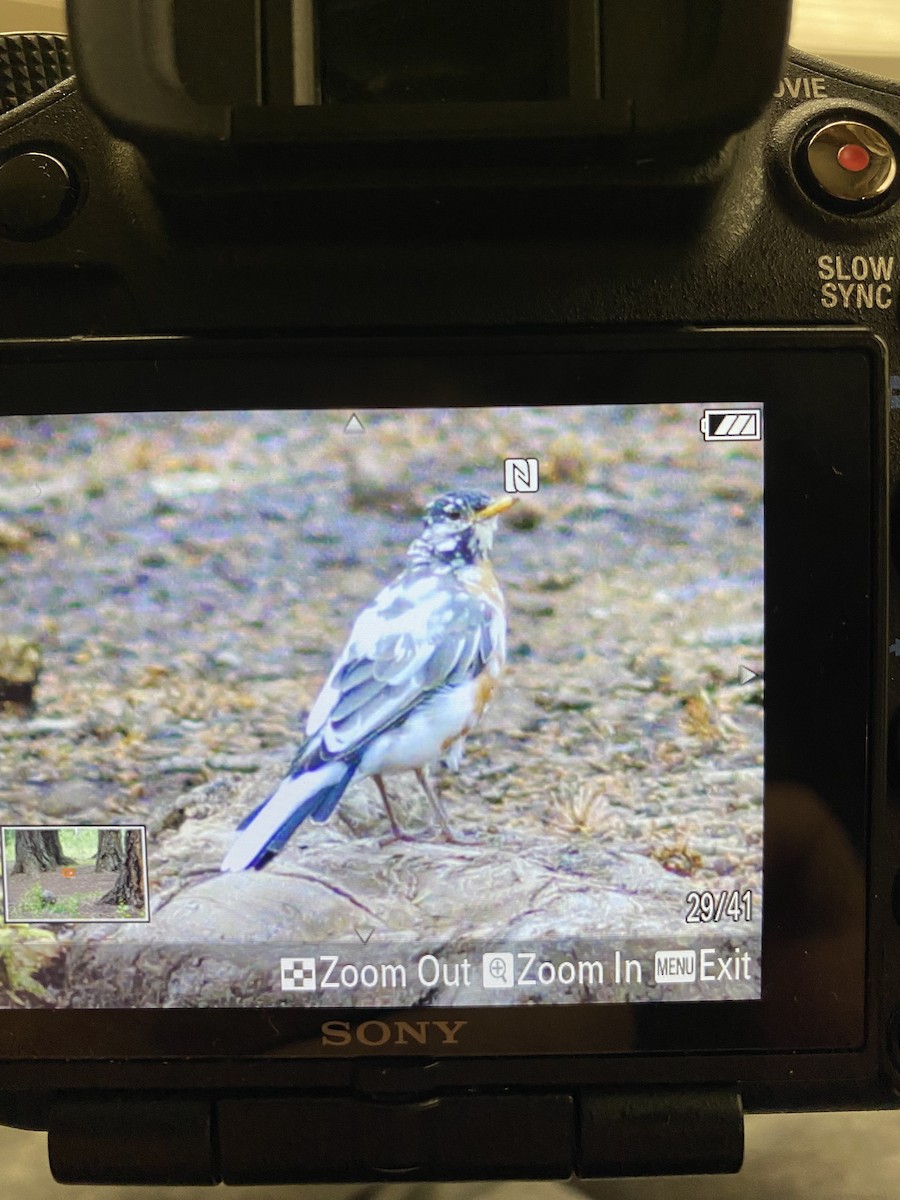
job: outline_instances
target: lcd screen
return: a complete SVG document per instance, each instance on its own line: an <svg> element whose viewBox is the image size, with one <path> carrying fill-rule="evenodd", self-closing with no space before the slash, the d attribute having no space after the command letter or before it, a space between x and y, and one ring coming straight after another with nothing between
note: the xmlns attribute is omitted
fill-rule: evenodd
<svg viewBox="0 0 900 1200"><path fill-rule="evenodd" d="M20 950L18 986L5 1001L70 1006L489 1005L757 999L760 991L763 805L763 405L652 404L108 413L4 420L7 539L14 539L0 595L23 690L8 685L7 717L23 723L0 743L5 919ZM28 982L64 942L69 964L63 980Z"/></svg>
<svg viewBox="0 0 900 1200"><path fill-rule="evenodd" d="M0 364L0 502L2 506L0 784L0 1030L6 1055L277 1055L377 1054L389 1012L467 1025L446 1054L574 1054L859 1046L864 1028L866 831L872 716L874 461L883 450L869 348L835 350L787 333L777 352L741 335L635 343L541 341L317 344L160 344L8 350ZM24 415L16 396L68 396L55 414Z"/></svg>

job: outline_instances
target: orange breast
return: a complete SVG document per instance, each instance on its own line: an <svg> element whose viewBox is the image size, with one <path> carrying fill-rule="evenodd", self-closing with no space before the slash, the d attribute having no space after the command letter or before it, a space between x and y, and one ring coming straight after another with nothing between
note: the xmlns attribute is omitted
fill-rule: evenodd
<svg viewBox="0 0 900 1200"><path fill-rule="evenodd" d="M493 696L498 684L498 677L489 670L485 670L478 677L476 681L475 698L476 719L479 719Z"/></svg>
<svg viewBox="0 0 900 1200"><path fill-rule="evenodd" d="M501 612L505 611L502 592L490 561L486 559L482 559L461 573L460 578L463 585L469 593L485 600Z"/></svg>
<svg viewBox="0 0 900 1200"><path fill-rule="evenodd" d="M474 730L498 686L498 678L489 670L485 670L476 678L473 700L473 707L471 717L460 732L446 739L441 746L441 751L445 753L459 737L465 737Z"/></svg>

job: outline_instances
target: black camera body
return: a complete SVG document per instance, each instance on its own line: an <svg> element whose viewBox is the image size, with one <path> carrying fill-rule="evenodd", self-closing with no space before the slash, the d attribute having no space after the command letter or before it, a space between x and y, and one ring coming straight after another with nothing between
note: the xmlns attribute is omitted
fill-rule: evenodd
<svg viewBox="0 0 900 1200"><path fill-rule="evenodd" d="M63 1180L178 1182L586 1176L738 1170L742 1153L742 1111L894 1105L900 1080L900 820L895 783L900 646L888 516L900 464L894 407L900 402L900 89L796 52L782 61L789 6L619 4L461 5L455 19L429 3L199 3L80 0L69 5L76 74L0 113L0 385L7 414L275 408L412 410L421 405L639 405L710 404L700 431L715 441L709 411L764 411L765 802L759 830L764 885L759 990L680 1000L655 963L657 992L555 1001L546 989L502 1007L485 992L475 1004L434 989L388 1003L222 1003L160 991L143 1003L124 1000L147 961L130 957L91 998L73 980L98 943L61 940L55 970L40 977L58 1002L8 1001L0 1011L0 1121L50 1130L53 1171ZM708 953L723 984L740 983L742 942L722 937ZM11 62L30 64L65 51L37 37L9 39ZM31 825L4 783L2 825ZM484 948L473 932L458 951ZM678 873L670 844L663 870Z"/></svg>

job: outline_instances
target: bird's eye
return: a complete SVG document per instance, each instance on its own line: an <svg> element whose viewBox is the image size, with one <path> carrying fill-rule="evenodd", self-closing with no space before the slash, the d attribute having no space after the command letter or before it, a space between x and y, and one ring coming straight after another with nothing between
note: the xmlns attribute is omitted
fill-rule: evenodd
<svg viewBox="0 0 900 1200"><path fill-rule="evenodd" d="M458 519L462 516L461 510L455 506L450 506L445 511L446 516L451 520Z"/></svg>

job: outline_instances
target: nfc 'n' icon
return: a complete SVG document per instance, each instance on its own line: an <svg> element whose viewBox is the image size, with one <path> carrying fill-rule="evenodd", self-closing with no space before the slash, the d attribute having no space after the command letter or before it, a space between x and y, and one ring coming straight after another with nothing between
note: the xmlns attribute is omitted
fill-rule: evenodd
<svg viewBox="0 0 900 1200"><path fill-rule="evenodd" d="M539 487L539 473L538 460L534 458L514 458L504 460L504 486L507 493L537 492Z"/></svg>

